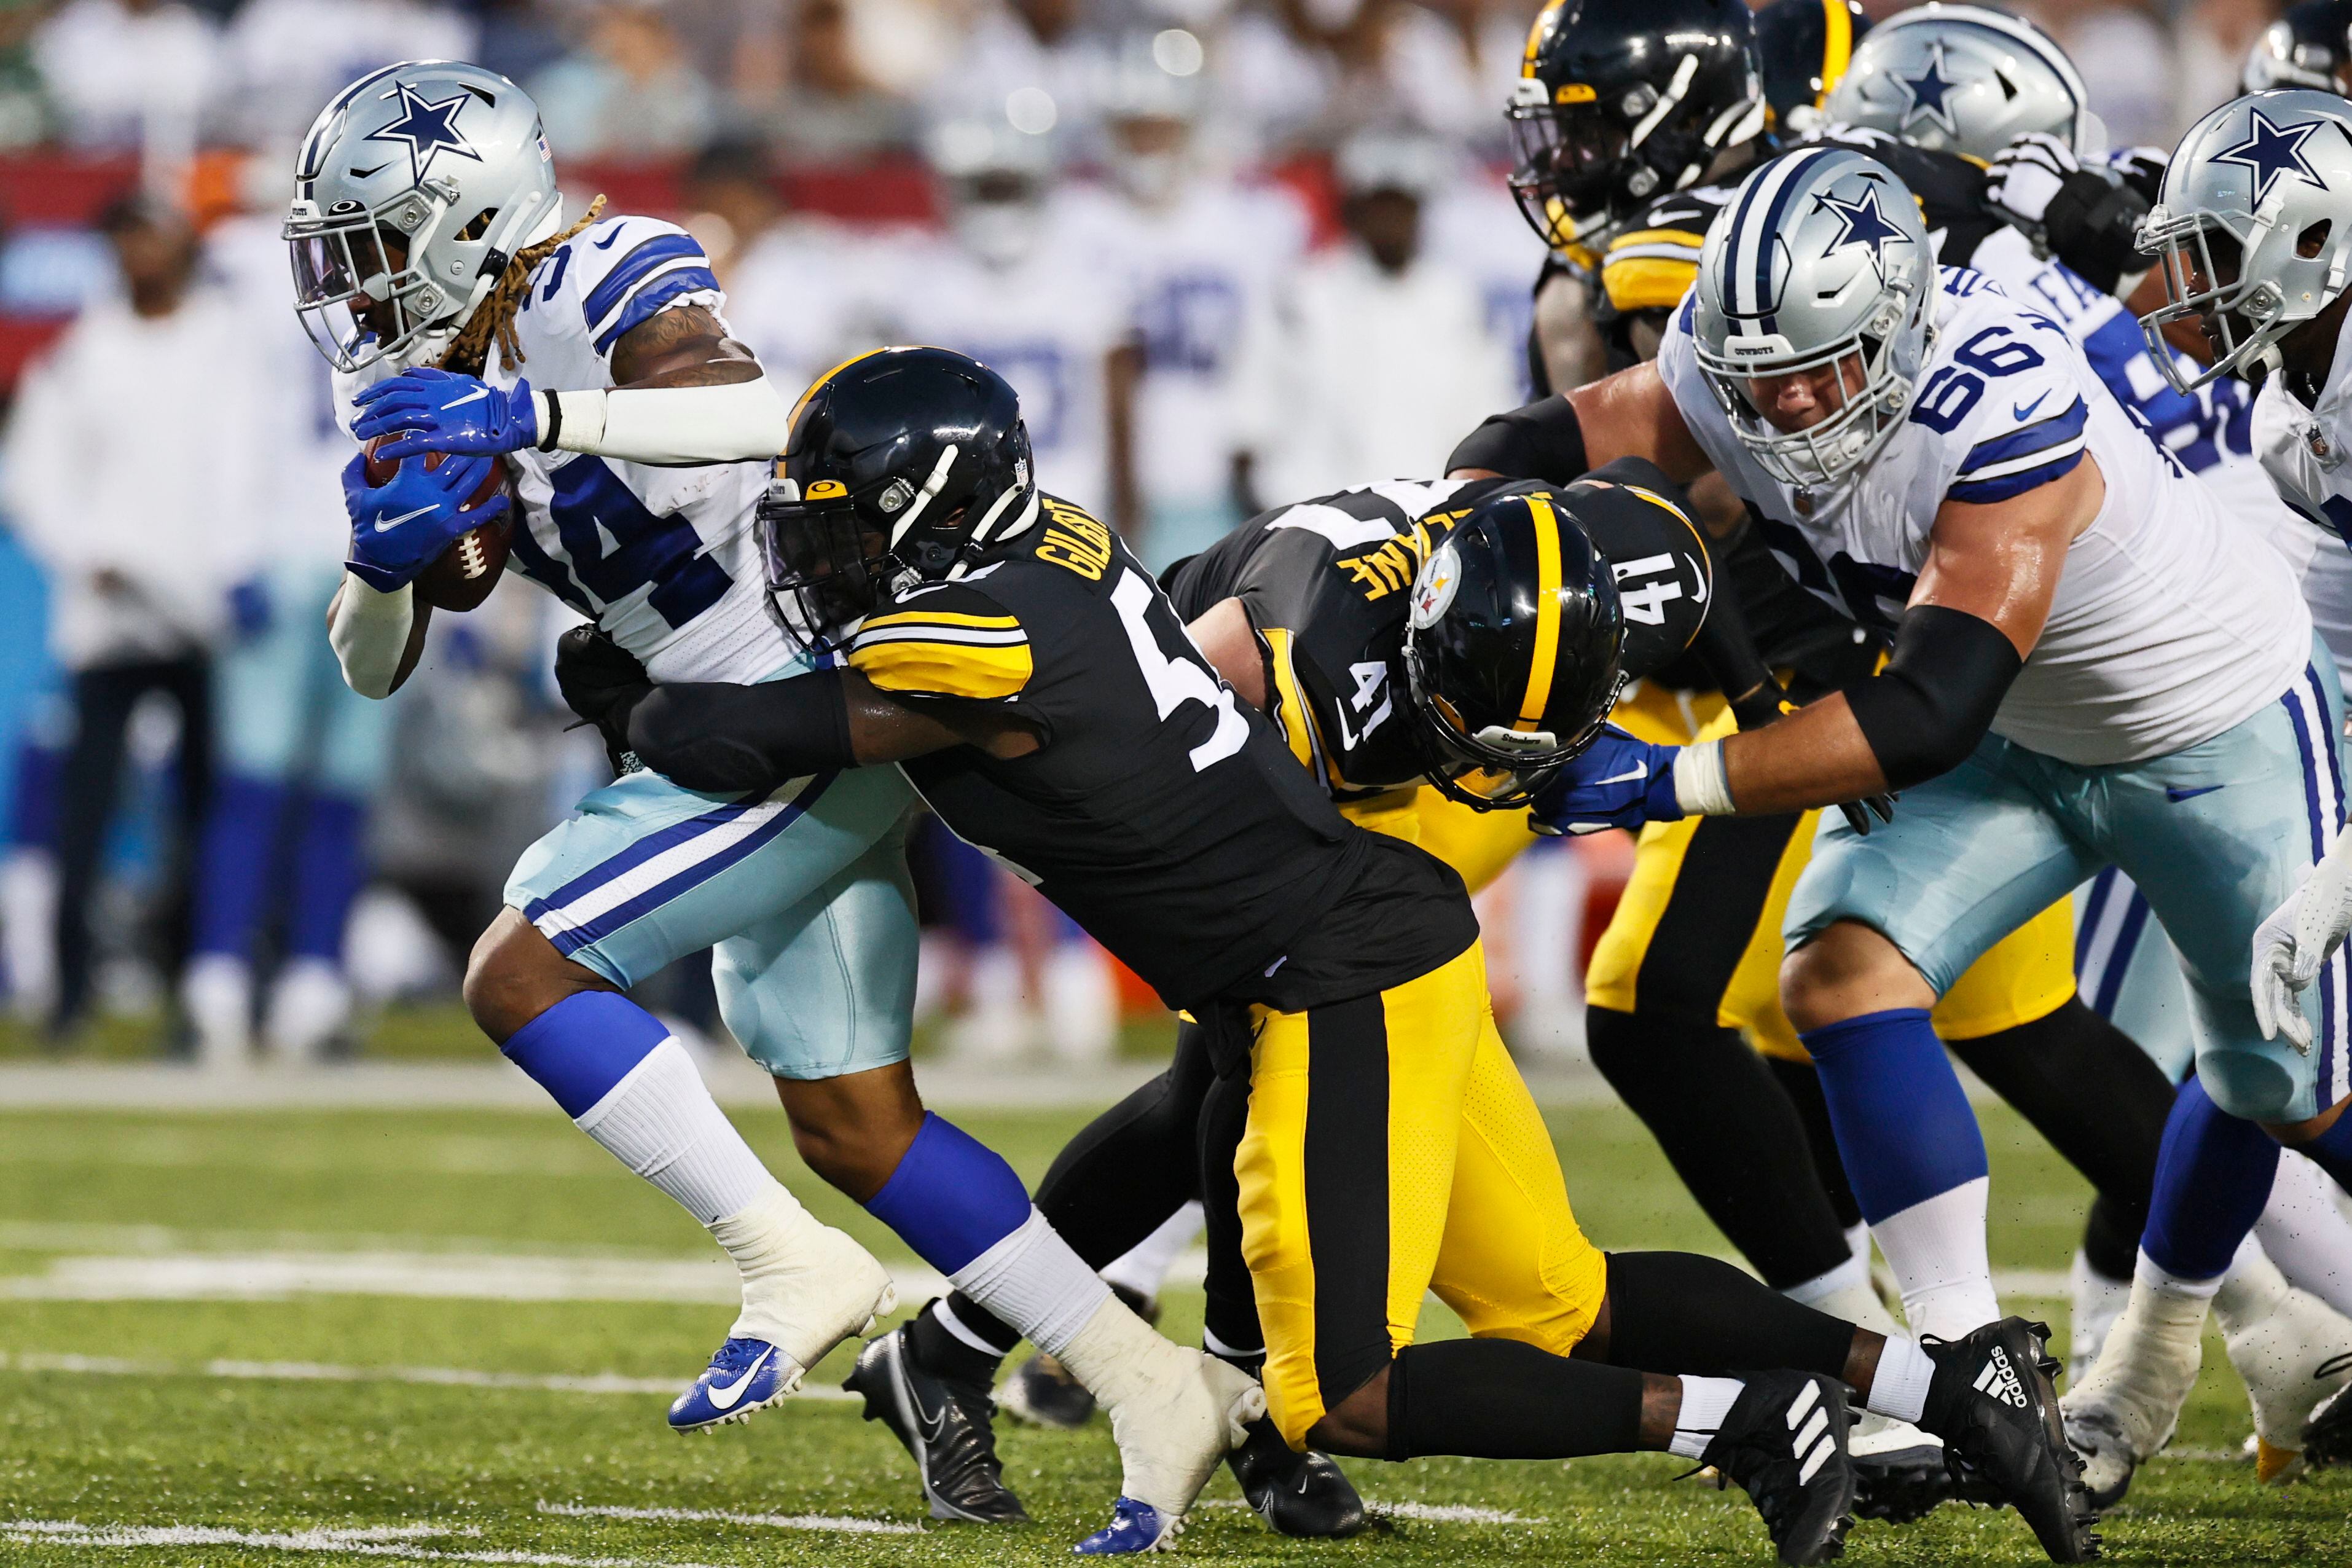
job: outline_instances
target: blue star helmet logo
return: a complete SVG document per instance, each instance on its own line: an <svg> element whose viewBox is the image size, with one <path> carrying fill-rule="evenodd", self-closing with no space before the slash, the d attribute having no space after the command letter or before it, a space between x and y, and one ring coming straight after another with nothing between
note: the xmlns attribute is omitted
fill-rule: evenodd
<svg viewBox="0 0 2352 1568"><path fill-rule="evenodd" d="M1840 221L1843 228L1822 253L1824 258L1848 246L1867 246L1874 268L1883 283L1885 277L1885 247L1890 243L1909 244L1913 242L1901 227L1888 220L1879 204L1880 189L1874 183L1866 187L1859 200L1847 201L1825 193L1815 196L1815 210L1832 212Z"/></svg>
<svg viewBox="0 0 2352 1568"><path fill-rule="evenodd" d="M2283 125L2270 121L2258 106L2251 108L2247 140L2213 155L2215 163L2235 163L2252 170L2253 174L2253 205L2259 207L2279 178L2289 174L2324 190L2327 186L2302 154L2304 144L2323 122L2318 121Z"/></svg>
<svg viewBox="0 0 2352 1568"><path fill-rule="evenodd" d="M1941 41L1931 44L1931 55L1925 71L1918 77L1895 79L1909 99L1898 127L1906 132L1915 121L1923 117L1952 137L1959 134L1957 121L1947 101L1948 95L1961 86L1944 76L1945 54Z"/></svg>
<svg viewBox="0 0 2352 1568"><path fill-rule="evenodd" d="M480 156L455 123L458 112L469 100L462 89L445 100L428 101L405 81L397 85L402 118L370 134L364 139L406 142L412 162L412 182L421 183L432 166L434 158L443 151L480 163Z"/></svg>

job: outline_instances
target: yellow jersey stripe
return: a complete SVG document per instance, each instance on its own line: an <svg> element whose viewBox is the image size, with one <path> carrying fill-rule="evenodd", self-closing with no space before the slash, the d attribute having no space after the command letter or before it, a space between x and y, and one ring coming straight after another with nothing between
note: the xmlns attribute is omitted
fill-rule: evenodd
<svg viewBox="0 0 2352 1568"><path fill-rule="evenodd" d="M1269 662L1279 706L1275 717L1295 758L1320 780L1321 771L1317 764L1318 742L1311 709L1306 702L1292 663L1292 633L1286 628L1267 627L1261 630L1271 655Z"/></svg>
<svg viewBox="0 0 2352 1568"><path fill-rule="evenodd" d="M1825 16L1825 42L1822 78L1822 89L1816 98L1814 108L1824 109L1830 92L1843 78L1850 64L1853 44L1852 19L1845 0L1822 0Z"/></svg>
<svg viewBox="0 0 2352 1568"><path fill-rule="evenodd" d="M1020 622L1013 616L982 616L954 612L909 609L870 617L861 624L861 631L897 626L926 624L949 626L997 629L1017 629Z"/></svg>
<svg viewBox="0 0 2352 1568"><path fill-rule="evenodd" d="M854 647L847 661L880 689L907 695L948 697L991 700L1007 699L1024 690L1034 672L1032 651L1026 642L1007 647L892 639L873 645Z"/></svg>
<svg viewBox="0 0 2352 1568"><path fill-rule="evenodd" d="M1693 260L1640 258L1613 260L1605 265L1602 276L1603 286L1612 305L1621 311L1668 309L1679 304L1697 276L1697 264Z"/></svg>
<svg viewBox="0 0 2352 1568"><path fill-rule="evenodd" d="M1706 237L1703 233L1676 228L1655 228L1625 232L1613 237L1608 250L1612 254L1634 246L1671 246L1686 247L1696 255L1703 247Z"/></svg>
<svg viewBox="0 0 2352 1568"><path fill-rule="evenodd" d="M1538 574L1536 637L1528 681L1515 729L1524 732L1538 730L1556 667L1560 628L1559 594L1562 574L1559 521L1549 497L1530 493L1527 498L1537 540Z"/></svg>

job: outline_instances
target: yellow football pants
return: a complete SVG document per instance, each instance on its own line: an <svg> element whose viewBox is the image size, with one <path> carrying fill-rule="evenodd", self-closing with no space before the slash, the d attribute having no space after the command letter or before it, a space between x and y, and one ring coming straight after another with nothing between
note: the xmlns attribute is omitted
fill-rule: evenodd
<svg viewBox="0 0 2352 1568"><path fill-rule="evenodd" d="M1379 994L1297 1014L1253 1008L1249 1112L1235 1162L1243 1241L1268 1352L1263 1375L1272 1418L1295 1448L1328 1408L1372 1379L1413 1338L1424 1292L1433 1289L1477 1336L1516 1339L1565 1355L1591 1328L1606 1291L1606 1261L1576 1225L1549 1134L1497 1033L1488 1000L1483 950L1476 944L1445 965Z"/></svg>

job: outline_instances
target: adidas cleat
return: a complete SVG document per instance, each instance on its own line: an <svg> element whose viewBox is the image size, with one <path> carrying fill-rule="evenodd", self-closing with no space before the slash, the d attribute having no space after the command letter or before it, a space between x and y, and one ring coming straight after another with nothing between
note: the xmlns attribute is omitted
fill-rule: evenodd
<svg viewBox="0 0 2352 1568"><path fill-rule="evenodd" d="M1924 1338L1920 1344L1936 1366L1919 1426L1943 1438L1957 1494L1967 1500L2014 1505L2053 1562L2086 1562L2098 1554L2097 1515L2083 1480L2081 1463L2068 1444L2053 1381L2060 1364L2046 1356L2047 1326L2013 1317L1984 1326L1957 1342Z"/></svg>
<svg viewBox="0 0 2352 1568"><path fill-rule="evenodd" d="M677 1432L715 1431L721 1426L745 1420L754 1413L783 1400L798 1390L805 1371L768 1341L751 1338L730 1338L724 1342L697 1382L674 1400L667 1413L668 1425Z"/></svg>
<svg viewBox="0 0 2352 1568"><path fill-rule="evenodd" d="M843 1387L864 1397L863 1418L880 1421L893 1432L915 1461L932 1518L978 1523L1025 1523L1029 1518L1016 1496L1004 1486L991 1421L994 1406L985 1390L940 1378L920 1366L913 1353L908 1325L867 1343Z"/></svg>
<svg viewBox="0 0 2352 1568"><path fill-rule="evenodd" d="M1858 1518L1900 1524L1918 1521L1954 1495L1943 1443L1909 1424L1874 1415L1864 1415L1849 1437L1849 1447L1857 1477L1858 1489L1854 1510Z"/></svg>
<svg viewBox="0 0 2352 1568"><path fill-rule="evenodd" d="M1122 1495L1116 1502L1113 1521L1072 1547L1073 1553L1087 1555L1137 1554L1171 1550L1183 1527L1181 1517L1166 1516L1151 1505Z"/></svg>
<svg viewBox="0 0 2352 1568"><path fill-rule="evenodd" d="M1842 1554L1858 1485L1848 1448L1850 1416L1844 1385L1826 1376L1788 1371L1741 1374L1744 1387L1702 1455L1702 1463L1747 1491L1766 1525L1782 1563L1796 1565L1822 1563Z"/></svg>
<svg viewBox="0 0 2352 1568"><path fill-rule="evenodd" d="M1053 1357L1040 1351L1021 1364L1001 1388L999 1401L1004 1410L1027 1424L1060 1430L1075 1430L1086 1426L1097 1408L1094 1397Z"/></svg>
<svg viewBox="0 0 2352 1568"><path fill-rule="evenodd" d="M1249 1505L1279 1534L1300 1539L1342 1539L1360 1532L1367 1521L1360 1496L1330 1457L1315 1451L1299 1452L1291 1449L1270 1420L1261 1418L1249 1424L1246 1440L1227 1455L1227 1464Z"/></svg>

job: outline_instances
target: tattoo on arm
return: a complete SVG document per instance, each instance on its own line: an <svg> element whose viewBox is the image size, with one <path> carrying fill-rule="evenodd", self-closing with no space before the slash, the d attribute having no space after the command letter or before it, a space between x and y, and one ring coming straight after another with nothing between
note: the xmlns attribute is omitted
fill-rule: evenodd
<svg viewBox="0 0 2352 1568"><path fill-rule="evenodd" d="M751 348L727 336L715 315L705 306L688 305L658 311L624 335L614 348L612 362L616 387L687 387L727 384L758 379L763 372Z"/></svg>

